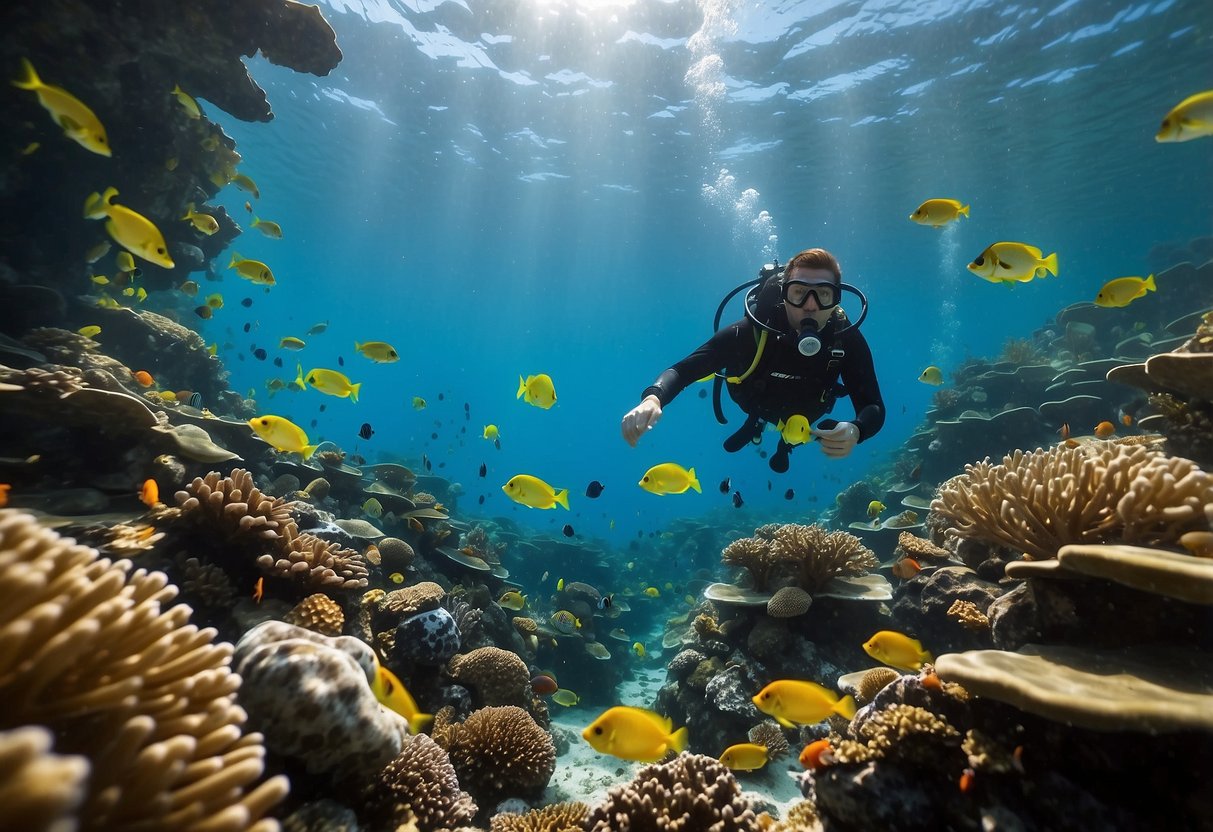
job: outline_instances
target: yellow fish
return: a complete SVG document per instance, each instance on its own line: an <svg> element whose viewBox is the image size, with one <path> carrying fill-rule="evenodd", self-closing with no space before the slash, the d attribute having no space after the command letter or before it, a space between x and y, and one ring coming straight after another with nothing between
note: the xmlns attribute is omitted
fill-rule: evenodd
<svg viewBox="0 0 1213 832"><path fill-rule="evenodd" d="M398 585L403 583L405 579L403 574L396 572L389 575L389 580Z"/></svg>
<svg viewBox="0 0 1213 832"><path fill-rule="evenodd" d="M287 336L281 339L280 344L280 349L300 350L305 348L306 344L303 340L296 337Z"/></svg>
<svg viewBox="0 0 1213 832"><path fill-rule="evenodd" d="M956 220L961 216L969 217L970 206L964 205L958 200L950 199L936 198L926 200L909 216L910 220L922 225L941 227L948 223Z"/></svg>
<svg viewBox="0 0 1213 832"><path fill-rule="evenodd" d="M107 218L105 228L113 239L133 254L159 266L170 269L176 267L168 253L165 239L153 222L127 207L113 203L112 199L118 195L117 189L111 186L102 194L94 193L85 201L84 218L93 219Z"/></svg>
<svg viewBox="0 0 1213 832"><path fill-rule="evenodd" d="M925 651L919 641L894 631L882 630L873 635L863 646L864 651L873 658L895 668L910 671L919 670L924 663L934 661L931 653Z"/></svg>
<svg viewBox="0 0 1213 832"><path fill-rule="evenodd" d="M559 688L551 696L552 701L565 707L570 707L576 705L579 701L579 696L570 690Z"/></svg>
<svg viewBox="0 0 1213 832"><path fill-rule="evenodd" d="M119 271L126 272L132 272L136 270L136 265L130 252L120 250L115 257L115 264Z"/></svg>
<svg viewBox="0 0 1213 832"><path fill-rule="evenodd" d="M731 770L751 771L762 768L768 760L768 751L766 746L750 743L742 743L733 745L726 749L719 758L719 762Z"/></svg>
<svg viewBox="0 0 1213 832"><path fill-rule="evenodd" d="M654 586L650 586L643 590L643 594L648 597L653 598L660 597L660 590Z"/></svg>
<svg viewBox="0 0 1213 832"><path fill-rule="evenodd" d="M395 348L385 342L372 341L361 343L355 342L355 350L367 358L377 363L391 363L399 360L399 355Z"/></svg>
<svg viewBox="0 0 1213 832"><path fill-rule="evenodd" d="M100 326L94 325L84 326L77 330L79 334L88 338L93 338L101 333L102 330Z"/></svg>
<svg viewBox="0 0 1213 832"><path fill-rule="evenodd" d="M867 507L867 515L869 519L875 519L882 512L886 509L886 506L878 500L872 500Z"/></svg>
<svg viewBox="0 0 1213 832"><path fill-rule="evenodd" d="M520 374L516 398L522 398L525 402L544 409L550 409L556 402L556 395L553 382L548 374L528 375L525 380Z"/></svg>
<svg viewBox="0 0 1213 832"><path fill-rule="evenodd" d="M493 424L484 426L482 437L487 440L495 440L499 439L499 430L497 426Z"/></svg>
<svg viewBox="0 0 1213 832"><path fill-rule="evenodd" d="M1013 242L998 242L986 248L967 268L975 274L990 282L1029 282L1035 277L1044 277L1046 273L1058 275L1058 262L1056 253L1043 257L1040 249L1023 243Z"/></svg>
<svg viewBox="0 0 1213 832"><path fill-rule="evenodd" d="M565 582L562 577L558 579L556 588L558 592L563 591Z"/></svg>
<svg viewBox="0 0 1213 832"><path fill-rule="evenodd" d="M760 712L771 716L782 725L789 728L799 724L815 724L825 719L831 714L837 714L849 720L855 715L856 703L852 696L841 697L836 693L814 682L795 680L778 680L770 683L751 699Z"/></svg>
<svg viewBox="0 0 1213 832"><path fill-rule="evenodd" d="M263 220L254 216L251 222L251 227L258 230L267 237L275 239L281 239L283 235L282 229L278 223L271 221Z"/></svg>
<svg viewBox="0 0 1213 832"><path fill-rule="evenodd" d="M178 101L190 118L197 119L201 117L201 112L197 102L176 83L171 93Z"/></svg>
<svg viewBox="0 0 1213 832"><path fill-rule="evenodd" d="M513 477L501 488L513 501L534 508L551 509L560 504L565 510L569 510L567 489L556 490L544 481L534 476L520 474Z"/></svg>
<svg viewBox="0 0 1213 832"><path fill-rule="evenodd" d="M675 731L670 719L648 710L626 706L615 706L604 712L582 732L582 736L596 751L623 759L641 762L655 762L662 759L668 752L680 753L687 746L687 730L684 726Z"/></svg>
<svg viewBox="0 0 1213 832"><path fill-rule="evenodd" d="M786 422L779 420L776 429L787 444L795 446L807 442L811 436L811 429L808 419L800 414L793 414Z"/></svg>
<svg viewBox="0 0 1213 832"><path fill-rule="evenodd" d="M646 650L642 642L637 641L632 644L632 652L639 658L643 659L647 656Z"/></svg>
<svg viewBox="0 0 1213 832"><path fill-rule="evenodd" d="M21 151L21 155L26 156L31 155L38 150L41 146L39 142L34 141L27 144Z"/></svg>
<svg viewBox="0 0 1213 832"><path fill-rule="evenodd" d="M12 83L18 88L35 92L41 105L51 114L54 120L64 131L66 135L91 152L107 157L112 155L104 126L90 108L63 88L45 84L41 81L30 61L22 57L23 76Z"/></svg>
<svg viewBox="0 0 1213 832"><path fill-rule="evenodd" d="M94 275L89 278L94 284L101 285L107 285L111 282L108 277L104 275Z"/></svg>
<svg viewBox="0 0 1213 832"><path fill-rule="evenodd" d="M111 250L112 246L111 242L107 240L102 240L86 251L85 258L86 262L90 264L94 263L100 259Z"/></svg>
<svg viewBox="0 0 1213 832"><path fill-rule="evenodd" d="M551 615L549 620L553 627L558 631L565 634L571 634L582 628L582 623L575 615L567 610L559 610Z"/></svg>
<svg viewBox="0 0 1213 832"><path fill-rule="evenodd" d="M372 497L365 501L362 507L362 511L368 516L374 519L377 519L383 516L383 505L376 498Z"/></svg>
<svg viewBox="0 0 1213 832"><path fill-rule="evenodd" d="M675 463L670 462L660 464L652 467L644 474L638 484L642 489L658 495L677 494L693 489L697 492L702 493L701 487L696 477L694 467L688 470Z"/></svg>
<svg viewBox="0 0 1213 832"><path fill-rule="evenodd" d="M275 278L267 265L259 261L242 258L238 253L233 252L227 269L235 269L240 277L249 280L255 284L272 286L276 284Z"/></svg>
<svg viewBox="0 0 1213 832"><path fill-rule="evenodd" d="M1099 291L1094 301L1095 305L1107 308L1125 307L1135 299L1143 296L1149 291L1156 291L1156 285L1152 274L1144 279L1137 277L1125 277L1112 280L1104 284Z"/></svg>
<svg viewBox="0 0 1213 832"><path fill-rule="evenodd" d="M219 228L219 224L213 216L204 213L200 213L195 210L195 204L191 202L187 206L185 215L181 217L181 221L189 221L194 227L198 231L208 236L212 235L218 232Z"/></svg>
<svg viewBox="0 0 1213 832"><path fill-rule="evenodd" d="M139 303L147 299L148 293L144 287L138 287L134 294L136 298Z"/></svg>
<svg viewBox="0 0 1213 832"><path fill-rule="evenodd" d="M427 405L426 399L418 396L414 396L411 402L413 409L419 411L425 409Z"/></svg>
<svg viewBox="0 0 1213 832"><path fill-rule="evenodd" d="M177 288L183 293L189 297L193 297L196 296L199 290L199 286L195 281L187 280L180 284Z"/></svg>
<svg viewBox="0 0 1213 832"><path fill-rule="evenodd" d="M402 716L408 722L410 734L419 734L433 721L433 715L421 713L416 702L399 679L387 668L377 663L375 679L371 684L372 690L380 703Z"/></svg>
<svg viewBox="0 0 1213 832"><path fill-rule="evenodd" d="M933 386L939 386L944 382L942 370L938 366L931 365L924 369L918 378L919 381Z"/></svg>
<svg viewBox="0 0 1213 832"><path fill-rule="evenodd" d="M319 445L309 445L307 434L298 426L284 417L269 415L249 419L248 424L254 432L278 451L301 454L305 460L314 453Z"/></svg>
<svg viewBox="0 0 1213 832"><path fill-rule="evenodd" d="M500 597L497 602L499 606L512 611L518 611L523 609L526 605L526 596L515 590L509 590Z"/></svg>
<svg viewBox="0 0 1213 832"><path fill-rule="evenodd" d="M344 374L331 370L319 368L311 370L304 377L300 367L300 372L295 381L302 390L304 383L325 394L343 398L348 397L352 402L357 403L361 383L354 384Z"/></svg>
<svg viewBox="0 0 1213 832"><path fill-rule="evenodd" d="M244 174L240 173L236 173L229 181L240 189L252 194L253 197L259 199L260 194L258 186L251 178Z"/></svg>
<svg viewBox="0 0 1213 832"><path fill-rule="evenodd" d="M206 299L206 305L212 309L221 309L224 305L224 301L221 294L216 293L209 295Z"/></svg>
<svg viewBox="0 0 1213 832"><path fill-rule="evenodd" d="M1182 142L1201 137L1213 135L1213 89L1189 96L1167 113L1155 138L1157 142Z"/></svg>

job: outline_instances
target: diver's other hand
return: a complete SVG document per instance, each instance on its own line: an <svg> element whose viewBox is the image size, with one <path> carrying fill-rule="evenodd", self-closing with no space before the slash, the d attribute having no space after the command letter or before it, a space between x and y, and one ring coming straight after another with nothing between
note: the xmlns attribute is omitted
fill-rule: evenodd
<svg viewBox="0 0 1213 832"><path fill-rule="evenodd" d="M820 440L822 451L828 456L835 458L845 457L851 453L860 438L859 428L852 422L840 422L835 427L828 429L815 428L813 432L815 437Z"/></svg>
<svg viewBox="0 0 1213 832"><path fill-rule="evenodd" d="M626 414L623 418L621 427L623 437L631 447L635 447L640 437L654 426L660 419L662 415L662 407L659 399L654 395L648 395L641 403Z"/></svg>

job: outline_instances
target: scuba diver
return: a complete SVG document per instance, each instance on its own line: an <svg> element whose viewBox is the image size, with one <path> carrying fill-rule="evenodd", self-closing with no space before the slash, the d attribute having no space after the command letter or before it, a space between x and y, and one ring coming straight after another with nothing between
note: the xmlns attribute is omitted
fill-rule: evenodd
<svg viewBox="0 0 1213 832"><path fill-rule="evenodd" d="M764 266L756 280L742 284L727 295L717 310L715 335L695 351L664 372L642 394L642 402L622 417L622 437L632 446L660 420L664 408L690 383L715 375L714 404L717 421L727 423L720 405L720 387L727 382L730 396L748 416L742 427L725 440L724 449L730 453L761 442L764 423L781 426L779 445L768 461L772 471L787 472L791 448L813 436L828 457L846 457L857 443L873 436L883 425L885 413L869 346L858 328L867 314L867 300L857 288L843 283L837 258L822 248L801 251L782 269L777 263ZM721 329L718 323L725 306L734 295L747 288L745 318ZM839 396L850 396L856 415L852 421L823 420L814 428L808 426L831 410ZM856 293L863 307L858 319L851 322L839 304L843 290Z"/></svg>

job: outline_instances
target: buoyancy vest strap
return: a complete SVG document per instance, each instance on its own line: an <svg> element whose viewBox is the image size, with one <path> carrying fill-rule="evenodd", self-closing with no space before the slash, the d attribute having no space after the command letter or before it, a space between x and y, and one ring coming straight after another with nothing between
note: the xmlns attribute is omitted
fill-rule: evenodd
<svg viewBox="0 0 1213 832"><path fill-rule="evenodd" d="M769 334L765 329L757 337L757 346L754 358L748 368L739 376L730 376L725 379L729 384L739 384L751 375L755 370L763 354Z"/></svg>

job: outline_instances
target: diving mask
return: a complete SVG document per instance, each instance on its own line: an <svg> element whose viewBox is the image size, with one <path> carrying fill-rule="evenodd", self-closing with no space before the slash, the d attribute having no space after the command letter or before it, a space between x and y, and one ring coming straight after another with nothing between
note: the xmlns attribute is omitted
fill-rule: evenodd
<svg viewBox="0 0 1213 832"><path fill-rule="evenodd" d="M832 308L840 302L840 292L838 286L832 282L810 282L798 280L789 280L782 285L782 299L790 305L796 308L803 308L807 302L810 295L814 297L818 307L823 310Z"/></svg>

